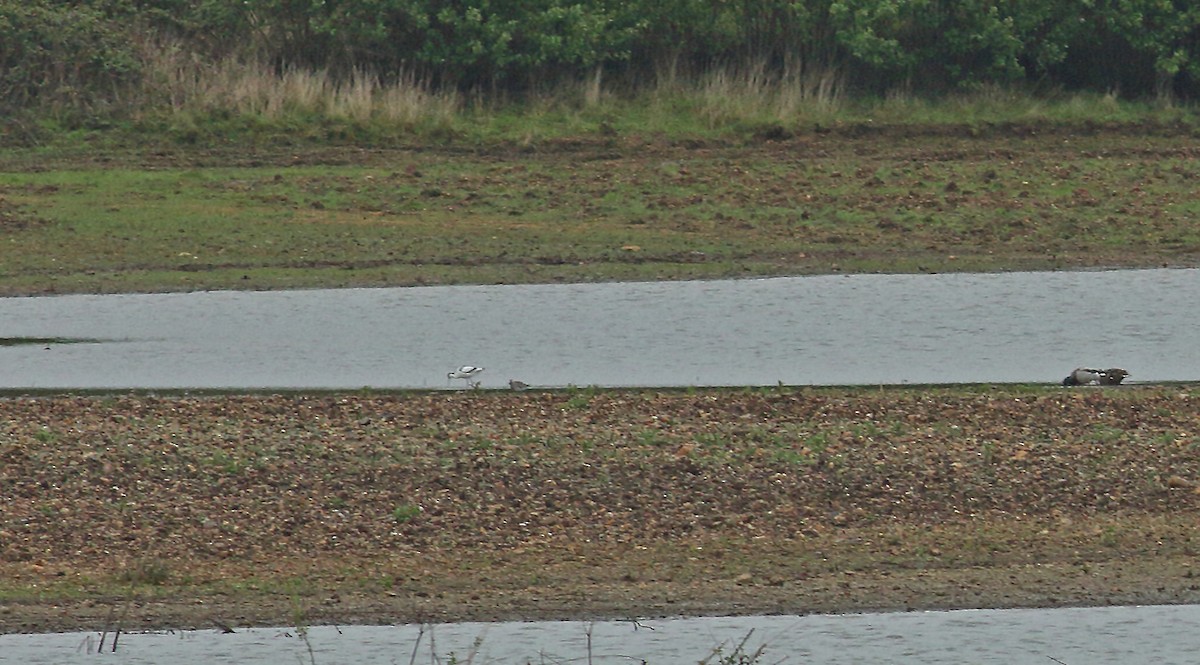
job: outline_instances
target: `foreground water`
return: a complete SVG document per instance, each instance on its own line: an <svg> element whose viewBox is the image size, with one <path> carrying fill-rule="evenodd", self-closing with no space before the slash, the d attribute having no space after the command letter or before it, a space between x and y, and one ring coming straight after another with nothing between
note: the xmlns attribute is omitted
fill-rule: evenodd
<svg viewBox="0 0 1200 665"><path fill-rule="evenodd" d="M107 639L103 662L134 664L203 662L210 663L302 663L359 665L413 663L697 663L719 650L722 656L732 656L743 642L742 654L764 649L760 663L882 664L889 663L1004 665L1065 663L1075 665L1195 663L1200 649L1200 605L1091 608L991 610L840 615L720 617L612 622L537 622L469 623L423 626L320 626L309 628L303 640L294 628L242 630L233 635L208 631L121 635L116 653L110 653L111 634ZM25 665L96 662L100 634L0 635L0 655Z"/></svg>
<svg viewBox="0 0 1200 665"><path fill-rule="evenodd" d="M19 388L225 388L445 388L447 372L461 364L483 365L482 387L505 387L509 378L540 386L629 386L867 384L1057 381L1079 365L1121 366L1133 372L1132 381L1200 380L1200 269L1051 273L826 276L733 281L453 287L0 298L0 337L87 338L96 342L0 347L0 387Z"/></svg>

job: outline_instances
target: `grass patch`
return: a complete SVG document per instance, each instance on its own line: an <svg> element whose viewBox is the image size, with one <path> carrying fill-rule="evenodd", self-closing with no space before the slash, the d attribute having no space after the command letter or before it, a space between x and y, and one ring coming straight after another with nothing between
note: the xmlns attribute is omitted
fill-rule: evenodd
<svg viewBox="0 0 1200 665"><path fill-rule="evenodd" d="M172 578L169 563L158 559L148 559L144 558L132 561L125 566L116 577L119 582L135 586L163 586Z"/></svg>
<svg viewBox="0 0 1200 665"><path fill-rule="evenodd" d="M1196 265L1200 258L1200 200L1194 156L1182 148L1200 132L1194 106L1129 102L1112 95L1033 95L1000 87L930 99L898 95L875 99L847 98L837 78L819 71L766 77L761 67L717 68L687 81L666 73L638 90L607 89L599 79L582 80L523 100L482 101L436 90L412 75L387 83L361 72L339 82L323 72L286 70L230 61L202 69L165 44L152 71L157 96L139 118L101 132L45 127L46 145L0 149L0 243L0 295L62 293L720 278L850 272L931 272Z"/></svg>
<svg viewBox="0 0 1200 665"><path fill-rule="evenodd" d="M392 513L393 520L398 523L406 523L417 517L421 511L420 507L412 504L401 504L394 509Z"/></svg>
<svg viewBox="0 0 1200 665"><path fill-rule="evenodd" d="M966 130L910 134L894 127L857 135L810 134L790 142L696 148L636 137L553 150L418 150L366 151L356 148L173 150L166 156L115 154L112 162L88 163L95 153L77 153L24 170L18 153L0 151L0 197L41 219L39 225L0 225L0 239L16 251L0 253L0 294L631 280L696 279L845 272L939 272L1195 264L1200 254L1200 198L1194 186L1200 170L1180 149L1176 129L1159 136L1134 127L1096 133L1048 130L1045 136L998 131L981 138Z"/></svg>

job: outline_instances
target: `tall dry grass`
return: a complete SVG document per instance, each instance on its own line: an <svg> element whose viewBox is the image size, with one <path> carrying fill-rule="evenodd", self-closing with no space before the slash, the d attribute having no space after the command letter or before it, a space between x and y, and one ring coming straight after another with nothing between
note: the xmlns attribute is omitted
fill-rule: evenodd
<svg viewBox="0 0 1200 665"><path fill-rule="evenodd" d="M345 78L335 77L325 70L308 70L290 67L280 71L260 61L230 57L211 63L171 43L155 43L146 45L143 55L148 70L142 92L146 108L155 110L165 108L174 113L202 113L223 112L275 120L292 115L326 116L363 123L379 119L394 123L410 125L429 120L447 120L459 112L462 106L460 96L454 91L437 90L410 72L401 72L386 82L374 74L358 69Z"/></svg>
<svg viewBox="0 0 1200 665"><path fill-rule="evenodd" d="M826 117L838 112L842 105L844 87L841 74L834 68L805 66L803 62L794 59L779 73L770 72L765 63L754 63L747 66L731 66L715 68L701 75L696 85L690 89L686 82L682 87L684 94L694 95L698 107L709 125L716 126L742 120L766 120L784 123L803 122ZM679 79L672 74L671 84L676 90L680 89Z"/></svg>
<svg viewBox="0 0 1200 665"><path fill-rule="evenodd" d="M603 67L519 97L439 88L407 71L384 78L362 69L337 77L327 71L296 68L276 69L257 59L230 57L217 61L207 60L178 44L158 40L143 45L144 83L130 105L134 120L168 111L180 117L182 126L213 117L245 117L270 121L289 120L288 127L334 119L382 130L409 129L471 140L515 140L528 144L549 137L600 132L606 136L644 132L675 136L717 134L771 126L800 127L844 121L913 124L1002 122L1166 119L1195 116L1191 109L1153 108L1121 101L1114 95L1058 94L1036 95L1026 90L995 86L934 98L916 96L902 84L883 97L864 98L850 95L845 74L834 67L794 59L781 68L768 67L765 62L737 63L686 72L677 60L664 60L649 79L638 80L635 73L615 78Z"/></svg>
<svg viewBox="0 0 1200 665"><path fill-rule="evenodd" d="M357 69L347 77L336 77L327 71L286 67L282 72L258 60L232 57L213 62L202 59L180 45L167 42L149 42L142 48L148 74L143 90L144 108L187 114L227 113L276 120L289 116L330 117L362 123L379 120L402 125L413 125L432 120L443 125L486 106L467 103L458 91L435 88L411 73L403 72L384 81L376 74ZM645 97L696 110L710 130L742 121L791 123L820 119L839 111L843 95L842 77L835 69L807 66L797 59L780 72L770 72L765 63L719 67L691 76L680 76L674 67L662 71L650 87L625 87L627 96ZM552 92L541 91L524 106L537 119L557 111L597 108L614 99L602 68L598 67L575 82L565 82Z"/></svg>

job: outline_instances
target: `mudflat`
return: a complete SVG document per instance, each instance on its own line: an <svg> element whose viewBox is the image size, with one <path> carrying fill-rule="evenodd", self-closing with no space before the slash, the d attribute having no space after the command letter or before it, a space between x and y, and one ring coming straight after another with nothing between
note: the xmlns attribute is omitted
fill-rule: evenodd
<svg viewBox="0 0 1200 665"><path fill-rule="evenodd" d="M1023 386L633 390L478 391L378 394L147 395L143 394L11 396L0 401L0 631L277 625L545 618L616 618L676 615L1198 602L1200 590L1195 564L1200 493L1200 393L1193 386L1082 388Z"/></svg>

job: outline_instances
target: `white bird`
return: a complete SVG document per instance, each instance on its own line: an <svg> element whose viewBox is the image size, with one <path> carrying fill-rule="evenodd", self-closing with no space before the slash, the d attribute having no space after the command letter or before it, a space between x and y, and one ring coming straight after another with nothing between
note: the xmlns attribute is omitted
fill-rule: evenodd
<svg viewBox="0 0 1200 665"><path fill-rule="evenodd" d="M472 382L473 378L485 370L485 368L476 366L465 365L460 367L456 370L448 373L447 376L449 380L458 379L462 379L471 387L478 387L480 382Z"/></svg>

